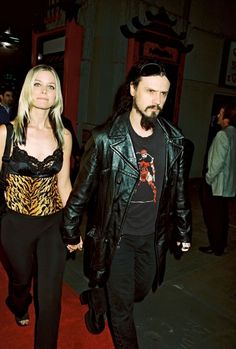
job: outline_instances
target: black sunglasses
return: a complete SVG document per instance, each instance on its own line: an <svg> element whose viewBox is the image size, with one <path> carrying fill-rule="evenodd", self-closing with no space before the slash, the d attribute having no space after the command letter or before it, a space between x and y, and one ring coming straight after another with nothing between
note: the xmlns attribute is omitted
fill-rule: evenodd
<svg viewBox="0 0 236 349"><path fill-rule="evenodd" d="M156 63L147 63L142 65L139 72L140 74L140 76L144 76L159 75L166 74L164 67L160 64Z"/></svg>

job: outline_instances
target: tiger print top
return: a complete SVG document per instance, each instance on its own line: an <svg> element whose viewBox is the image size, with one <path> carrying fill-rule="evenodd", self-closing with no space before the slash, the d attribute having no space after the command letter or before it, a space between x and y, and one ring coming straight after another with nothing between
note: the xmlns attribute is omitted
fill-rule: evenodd
<svg viewBox="0 0 236 349"><path fill-rule="evenodd" d="M34 157L29 155L26 151L19 148L17 144L13 143L13 150L8 167L8 172L6 180L7 185L6 190L6 202L8 208L19 213L34 216L43 216L55 213L63 207L61 199L58 191L57 182L57 174L62 167L63 157L63 153L61 149L57 148L52 155L47 156L43 161L40 161Z"/></svg>

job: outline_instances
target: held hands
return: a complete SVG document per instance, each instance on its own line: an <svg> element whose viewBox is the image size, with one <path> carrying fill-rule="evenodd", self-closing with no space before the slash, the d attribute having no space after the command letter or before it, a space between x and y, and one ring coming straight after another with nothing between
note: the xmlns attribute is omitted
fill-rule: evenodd
<svg viewBox="0 0 236 349"><path fill-rule="evenodd" d="M186 252L190 249L191 245L191 243L187 242L179 242L178 240L177 244L178 248L181 244L181 250L182 252Z"/></svg>
<svg viewBox="0 0 236 349"><path fill-rule="evenodd" d="M69 252L71 253L77 250L82 251L83 249L83 241L81 237L80 238L80 242L78 244L74 245L69 245L69 244L66 246Z"/></svg>

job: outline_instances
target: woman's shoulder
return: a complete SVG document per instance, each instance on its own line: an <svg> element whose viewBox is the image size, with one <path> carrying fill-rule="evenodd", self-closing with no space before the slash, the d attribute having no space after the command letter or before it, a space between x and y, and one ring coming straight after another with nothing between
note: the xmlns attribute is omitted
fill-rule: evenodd
<svg viewBox="0 0 236 349"><path fill-rule="evenodd" d="M7 136L6 126L5 124L1 124L0 127L0 164L2 161L2 157L4 152L6 141L6 134Z"/></svg>
<svg viewBox="0 0 236 349"><path fill-rule="evenodd" d="M5 139L7 131L6 125L5 124L1 124L0 127L0 142L2 143Z"/></svg>
<svg viewBox="0 0 236 349"><path fill-rule="evenodd" d="M65 147L72 147L72 135L70 131L68 129L64 128L64 139Z"/></svg>
<svg viewBox="0 0 236 349"><path fill-rule="evenodd" d="M66 128L64 128L64 136L65 140L68 139L72 139L72 135L70 131L71 130L69 130Z"/></svg>
<svg viewBox="0 0 236 349"><path fill-rule="evenodd" d="M6 125L4 124L0 124L0 131L2 134L5 130L6 133Z"/></svg>

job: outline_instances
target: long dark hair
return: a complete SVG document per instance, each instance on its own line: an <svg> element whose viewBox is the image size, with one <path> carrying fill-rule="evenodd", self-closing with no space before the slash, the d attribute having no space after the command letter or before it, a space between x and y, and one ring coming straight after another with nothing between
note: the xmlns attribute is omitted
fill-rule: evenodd
<svg viewBox="0 0 236 349"><path fill-rule="evenodd" d="M130 112L132 108L133 102L133 98L130 94L130 83L132 82L135 88L137 87L140 81L143 76L154 76L152 75L166 76L166 71L163 65L159 62L152 58L142 58L131 67L124 82L118 89L115 96L113 106L111 118L113 119L122 114L126 112Z"/></svg>
<svg viewBox="0 0 236 349"><path fill-rule="evenodd" d="M236 127L236 101L234 101L230 103L225 106L224 110L224 114L223 118L225 119L225 118L229 119L229 124L235 127Z"/></svg>

